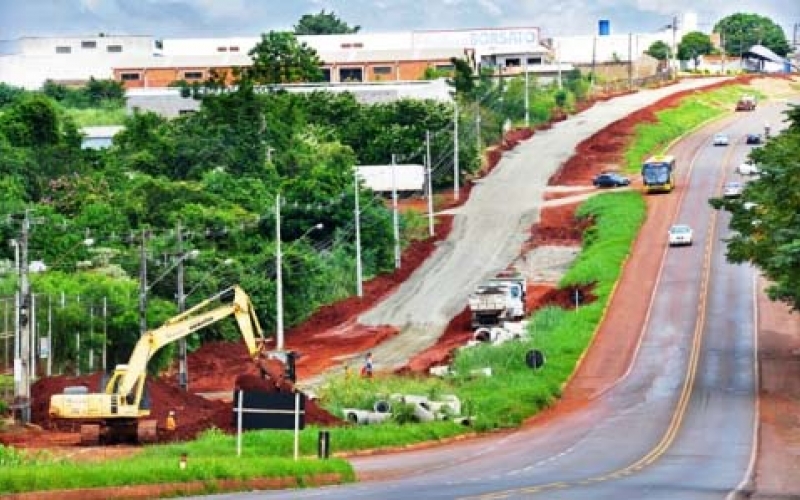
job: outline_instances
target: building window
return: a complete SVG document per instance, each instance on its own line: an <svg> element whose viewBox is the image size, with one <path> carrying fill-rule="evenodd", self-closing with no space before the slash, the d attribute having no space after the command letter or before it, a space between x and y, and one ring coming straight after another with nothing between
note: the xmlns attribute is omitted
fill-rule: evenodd
<svg viewBox="0 0 800 500"><path fill-rule="evenodd" d="M520 62L520 58L507 58L505 61L505 66L508 67L518 67L521 65Z"/></svg>
<svg viewBox="0 0 800 500"><path fill-rule="evenodd" d="M184 79L189 80L193 80L202 79L204 74L200 71L188 71L184 73Z"/></svg>
<svg viewBox="0 0 800 500"><path fill-rule="evenodd" d="M121 73L121 80L124 81L136 81L140 80L140 74L138 73Z"/></svg>
<svg viewBox="0 0 800 500"><path fill-rule="evenodd" d="M196 110L190 109L179 109L178 113L180 114L178 115L185 115L192 114L196 112Z"/></svg>
<svg viewBox="0 0 800 500"><path fill-rule="evenodd" d="M227 47L221 46L219 47L217 47L217 51L220 52L227 52Z"/></svg>
<svg viewBox="0 0 800 500"><path fill-rule="evenodd" d="M540 57L530 57L526 60L529 65L533 65L542 64L542 58Z"/></svg>
<svg viewBox="0 0 800 500"><path fill-rule="evenodd" d="M343 49L345 49L352 48L352 44L348 43L343 43L339 46Z"/></svg>
<svg viewBox="0 0 800 500"><path fill-rule="evenodd" d="M363 48L363 43L357 42L352 45L354 49L355 48Z"/></svg>
<svg viewBox="0 0 800 500"><path fill-rule="evenodd" d="M339 73L339 82L363 82L363 68L340 68Z"/></svg>
<svg viewBox="0 0 800 500"><path fill-rule="evenodd" d="M331 69L329 68L321 68L322 73L323 77L323 81L327 82L331 82Z"/></svg>
<svg viewBox="0 0 800 500"><path fill-rule="evenodd" d="M454 68L455 69L453 64L436 64L434 68L438 71L454 71Z"/></svg>
<svg viewBox="0 0 800 500"><path fill-rule="evenodd" d="M81 44L81 48L84 49L95 49L97 46L97 42L92 40L93 41L82 41Z"/></svg>
<svg viewBox="0 0 800 500"><path fill-rule="evenodd" d="M373 73L376 75L391 75L392 73L392 67L388 66L377 66L373 68Z"/></svg>
<svg viewBox="0 0 800 500"><path fill-rule="evenodd" d="M56 46L55 50L57 54L70 54L71 52L71 47L67 46Z"/></svg>
<svg viewBox="0 0 800 500"><path fill-rule="evenodd" d="M107 46L107 52L112 53L120 53L124 50L123 49L121 45L111 45Z"/></svg>
<svg viewBox="0 0 800 500"><path fill-rule="evenodd" d="M238 46L230 46L229 49L230 52L239 52L239 50L240 50Z"/></svg>

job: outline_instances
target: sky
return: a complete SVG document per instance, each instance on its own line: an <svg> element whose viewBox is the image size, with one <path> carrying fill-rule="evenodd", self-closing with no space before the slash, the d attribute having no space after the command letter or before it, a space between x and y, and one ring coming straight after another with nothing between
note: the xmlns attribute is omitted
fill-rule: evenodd
<svg viewBox="0 0 800 500"><path fill-rule="evenodd" d="M633 0L0 0L0 41L28 36L86 36L100 33L124 35L149 35L159 38L178 38L256 36L271 30L291 30L303 13L332 12L350 25L360 25L362 32L375 33L397 31L508 27L540 27L542 37L596 34L599 20L609 20L612 34L657 32L672 22L673 16L689 11L696 13L699 31L710 32L717 21L737 11L767 16L781 26L791 44L795 25L800 25L800 0Z"/></svg>

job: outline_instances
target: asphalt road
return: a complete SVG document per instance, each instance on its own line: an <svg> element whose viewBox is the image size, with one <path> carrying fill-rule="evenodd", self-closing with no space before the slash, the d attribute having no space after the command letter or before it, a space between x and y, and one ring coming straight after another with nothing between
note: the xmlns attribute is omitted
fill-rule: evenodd
<svg viewBox="0 0 800 500"><path fill-rule="evenodd" d="M736 497L735 490L746 491L752 470L757 416L755 346L756 331L755 270L747 266L727 263L722 239L728 235L727 214L710 209L707 199L718 194L724 181L740 177L733 172L751 148L743 143L744 134L762 126L767 117L771 123L779 123L779 110L773 106L753 113L741 114L716 122L676 145L673 150L680 162L679 190L669 195L682 197L678 210L669 222L688 222L695 229L695 243L692 247L671 248L661 245L661 268L635 357L627 375L581 410L536 426L434 449L352 459L360 476L375 478L359 484L288 492L264 492L223 495L216 498L299 498L354 499L460 498L491 499L537 497L551 499L719 499ZM726 148L711 146L711 134L719 130L729 132L733 143Z"/></svg>
<svg viewBox="0 0 800 500"><path fill-rule="evenodd" d="M597 104L588 110L535 135L504 156L499 166L473 189L468 201L455 212L453 231L448 238L420 268L389 297L359 318L360 323L371 325L389 324L400 329L400 333L373 350L376 369L391 369L404 365L412 355L434 344L452 318L464 309L469 294L478 283L504 269L515 260L531 226L537 222L547 182L561 164L572 155L577 144L616 120L677 91L706 86L719 82L718 78L685 80L676 85L654 90L646 90Z"/></svg>

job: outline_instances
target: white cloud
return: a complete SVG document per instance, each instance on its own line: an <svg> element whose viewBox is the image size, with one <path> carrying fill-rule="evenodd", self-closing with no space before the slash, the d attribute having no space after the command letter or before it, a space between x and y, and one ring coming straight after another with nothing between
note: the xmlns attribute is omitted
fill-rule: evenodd
<svg viewBox="0 0 800 500"><path fill-rule="evenodd" d="M65 35L100 31L173 37L254 35L273 29L290 29L303 14L325 10L334 12L349 25L360 25L365 33L422 29L448 29L511 26L539 26L545 36L591 34L596 33L598 19L608 19L615 33L654 31L669 23L673 15L692 10L696 11L699 29L708 32L719 19L734 12L753 12L772 18L787 30L800 19L800 1L793 0L690 0L372 0L60 0L0 0L0 32L5 37Z"/></svg>

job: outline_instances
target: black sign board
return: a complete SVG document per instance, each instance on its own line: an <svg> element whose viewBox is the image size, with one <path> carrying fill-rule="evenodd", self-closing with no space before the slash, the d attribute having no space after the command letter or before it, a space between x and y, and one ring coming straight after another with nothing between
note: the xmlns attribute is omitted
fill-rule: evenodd
<svg viewBox="0 0 800 500"><path fill-rule="evenodd" d="M269 393L253 391L234 391L233 424L238 427L239 412L241 407L241 429L246 430L268 429L291 430L296 429L296 416L297 420L297 429L302 430L305 425L305 412L306 396L301 393ZM241 393L241 402L239 401Z"/></svg>

